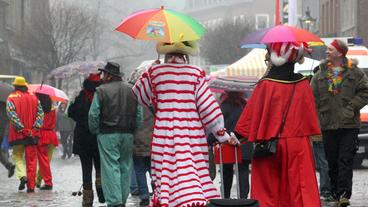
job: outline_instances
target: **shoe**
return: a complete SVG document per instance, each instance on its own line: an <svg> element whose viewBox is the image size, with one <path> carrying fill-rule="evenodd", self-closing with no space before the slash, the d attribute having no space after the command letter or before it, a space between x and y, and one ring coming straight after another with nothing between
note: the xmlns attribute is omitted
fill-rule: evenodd
<svg viewBox="0 0 368 207"><path fill-rule="evenodd" d="M36 191L33 189L27 189L27 193L34 193Z"/></svg>
<svg viewBox="0 0 368 207"><path fill-rule="evenodd" d="M18 189L19 191L20 189L20 191L25 189L25 185L27 184L27 177L23 176L22 178L21 176L20 183Z"/></svg>
<svg viewBox="0 0 368 207"><path fill-rule="evenodd" d="M101 203L105 203L105 198L103 192L103 190L101 184L101 177L96 177L95 186L98 198L98 201Z"/></svg>
<svg viewBox="0 0 368 207"><path fill-rule="evenodd" d="M143 206L146 207L148 206L150 202L149 203L149 199L144 199L140 201L139 205L143 207Z"/></svg>
<svg viewBox="0 0 368 207"><path fill-rule="evenodd" d="M8 178L12 177L14 175L15 169L15 165L11 165L8 170Z"/></svg>
<svg viewBox="0 0 368 207"><path fill-rule="evenodd" d="M40 190L52 190L53 186L51 185L45 185L47 184L43 185L44 186L40 187Z"/></svg>
<svg viewBox="0 0 368 207"><path fill-rule="evenodd" d="M321 196L321 200L328 202L336 202L339 200L331 195L327 195L325 196Z"/></svg>
<svg viewBox="0 0 368 207"><path fill-rule="evenodd" d="M83 190L82 197L83 195L82 200L82 206L85 207L91 207L93 206L93 202L94 198L93 190Z"/></svg>
<svg viewBox="0 0 368 207"><path fill-rule="evenodd" d="M133 190L132 189L131 194L133 196L139 196L139 189L137 188Z"/></svg>
<svg viewBox="0 0 368 207"><path fill-rule="evenodd" d="M338 207L345 207L350 206L350 203L348 198L342 197L341 197L338 202Z"/></svg>

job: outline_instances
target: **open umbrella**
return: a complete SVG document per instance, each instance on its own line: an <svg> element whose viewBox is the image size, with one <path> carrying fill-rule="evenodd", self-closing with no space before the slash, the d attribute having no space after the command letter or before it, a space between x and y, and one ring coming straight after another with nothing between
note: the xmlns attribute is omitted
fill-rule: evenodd
<svg viewBox="0 0 368 207"><path fill-rule="evenodd" d="M67 95L61 90L56 88L49 85L43 84L29 84L28 87L29 91L34 93L38 93L42 94L49 95L52 100L55 101L67 102L69 99Z"/></svg>
<svg viewBox="0 0 368 207"><path fill-rule="evenodd" d="M6 102L8 96L14 89L15 88L11 85L3 82L0 82L0 101Z"/></svg>
<svg viewBox="0 0 368 207"><path fill-rule="evenodd" d="M138 11L130 15L122 21L116 30L124 33L136 39L145 40L157 40L157 41L170 43L175 42L196 40L200 38L204 34L205 30L203 26L198 22L191 17L175 11L161 7L162 8L151 9Z"/></svg>
<svg viewBox="0 0 368 207"><path fill-rule="evenodd" d="M278 25L262 30L256 31L250 34L242 40L240 46L243 48L252 48L266 44L280 42L310 42L323 43L323 41L316 35L306 30L291 26L285 25Z"/></svg>
<svg viewBox="0 0 368 207"><path fill-rule="evenodd" d="M74 75L85 75L91 73L97 73L99 68L103 68L106 64L106 62L104 61L77 61L79 62L74 62L57 68L51 71L48 77L49 78L55 77L56 78L66 78L70 77Z"/></svg>
<svg viewBox="0 0 368 207"><path fill-rule="evenodd" d="M212 79L209 83L209 88L214 89L226 91L244 91L244 92L248 91L253 91L253 90L255 86L258 81L258 77L248 76L237 76L239 77L231 76L221 76L214 79Z"/></svg>

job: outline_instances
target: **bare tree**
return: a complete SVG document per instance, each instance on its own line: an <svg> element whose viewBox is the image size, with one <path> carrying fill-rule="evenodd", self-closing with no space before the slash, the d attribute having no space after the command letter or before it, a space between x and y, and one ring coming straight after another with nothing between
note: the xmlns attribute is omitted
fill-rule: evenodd
<svg viewBox="0 0 368 207"><path fill-rule="evenodd" d="M87 56L96 57L97 44L96 31L99 28L97 20L98 16L91 13L76 6L64 3L61 1L55 1L50 7L50 11L28 23L24 28L24 33L19 36L19 43L22 50L22 55L33 64L33 67L42 69L48 71L60 66L76 61L85 60Z"/></svg>
<svg viewBox="0 0 368 207"><path fill-rule="evenodd" d="M242 39L248 34L253 31L254 24L248 21L241 21L239 20L235 22L231 20L226 20L214 27L207 30L206 34L201 41L200 47L200 51L201 57L205 58L211 64L230 64L244 56L249 50L239 48L240 43Z"/></svg>

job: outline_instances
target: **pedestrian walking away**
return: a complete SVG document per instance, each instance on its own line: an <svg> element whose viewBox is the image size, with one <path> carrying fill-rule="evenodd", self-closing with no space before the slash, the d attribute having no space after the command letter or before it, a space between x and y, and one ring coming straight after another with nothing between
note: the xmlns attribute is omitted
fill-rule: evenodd
<svg viewBox="0 0 368 207"><path fill-rule="evenodd" d="M156 47L158 54L165 54L165 63L154 65L144 72L134 86L132 90L139 102L154 111L155 119L151 147L151 170L155 189L151 205L155 207L164 206L172 207L187 206L206 206L208 199L219 198L219 194L210 177L208 167L208 146L205 129L214 134L217 140L224 142L228 141L232 144L238 143L237 139L229 136L224 127L224 120L220 108L208 87L204 70L196 66L189 64L189 55L195 55L198 51L197 43L193 41L170 43L159 42Z"/></svg>
<svg viewBox="0 0 368 207"><path fill-rule="evenodd" d="M72 156L73 148L73 138L74 134L73 132L75 125L74 121L70 118L68 117L66 113L67 105L66 103L62 103L59 105L59 109L57 112L57 126L56 131L59 131L60 135L60 141L62 145L63 150L62 159L70 158Z"/></svg>
<svg viewBox="0 0 368 207"><path fill-rule="evenodd" d="M244 92L229 91L225 91L225 93L221 95L220 100L220 104L221 110L224 116L225 123L225 127L229 133L233 131L237 122L237 121L246 105L246 101L244 96ZM247 198L249 191L249 166L251 158L252 150L252 143L245 141L244 140L238 148L237 146L238 159L239 163L238 164L239 178L240 198ZM231 186L232 188L234 173L235 156L234 158L235 151L235 147L231 145L227 144L222 144L221 148L222 150L222 158L224 189L224 198L230 198ZM219 145L216 145L214 152L215 152L215 156L216 164L220 164L219 153ZM213 135L210 135L209 138L210 142L216 141Z"/></svg>
<svg viewBox="0 0 368 207"><path fill-rule="evenodd" d="M309 136L321 134L318 123L317 115L314 104L312 91L308 80L302 75L294 72L294 66L296 62L302 63L303 59L303 54L308 46L304 43L289 42L291 43L273 43L268 45L267 49L270 54L270 68L267 75L260 80L253 92L244 110L237 123L235 130L239 135L253 142L260 143L276 143L270 150L275 149L274 154L263 157L255 157L257 152L257 147L255 148L252 161L251 192L251 198L258 200L261 207L280 207L287 206L310 207L321 207L316 177L314 164L310 140Z"/></svg>
<svg viewBox="0 0 368 207"><path fill-rule="evenodd" d="M50 96L44 94L36 93L36 95L40 102L44 113L44 119L43 124L40 129L40 136L37 147L38 163L39 169L37 173L36 186L42 190L52 190L53 186L52 179L52 175L50 165L52 157L53 151L58 144L58 141L55 130L56 122L56 112L52 105L53 104ZM46 185L42 186L41 187L41 183L42 179Z"/></svg>
<svg viewBox="0 0 368 207"><path fill-rule="evenodd" d="M82 168L83 194L82 207L89 207L93 205L94 195L93 191L92 172L94 166L96 176L95 183L98 199L100 203L104 203L105 199L102 188L101 182L101 177L100 158L96 135L91 133L88 126L88 114L96 88L100 85L100 79L99 74L91 74L83 81L83 88L68 109L68 116L73 119L76 123L74 131L73 149L73 153L78 155L80 159ZM65 129L64 127L60 127L60 129ZM69 127L65 128L69 130Z"/></svg>
<svg viewBox="0 0 368 207"><path fill-rule="evenodd" d="M13 148L13 159L16 164L16 172L17 176L20 180L19 190L23 190L27 183L27 192L30 193L34 192L36 181L37 157L37 145L39 134L39 130L43 123L44 114L40 103L35 95L29 93L26 80L22 77L16 77L13 82L15 90L8 96L6 110L7 108L7 114L10 121L9 130L9 143ZM25 153L26 167L24 167L23 155ZM26 168L26 176L24 176L24 168Z"/></svg>
<svg viewBox="0 0 368 207"><path fill-rule="evenodd" d="M101 161L101 166L102 186L106 200L107 206L125 206L130 190L129 191L132 166L133 140L133 134L136 128L137 102L134 98L131 92L131 86L126 82L122 81L120 70L120 65L112 62L108 62L105 67L100 69L102 72L102 85L97 88L93 100L89 113L88 121L90 130L93 134L97 134L98 145Z"/></svg>
<svg viewBox="0 0 368 207"><path fill-rule="evenodd" d="M334 200L341 206L346 206L350 205L350 198L352 193L353 165L354 154L356 153L360 123L360 109L368 104L368 79L365 73L357 67L357 61L345 57L348 51L348 47L346 43L340 40L334 40L327 48L327 58L319 64L319 69L312 79L311 83L314 95L316 108L318 113L326 156L328 163L331 188Z"/></svg>

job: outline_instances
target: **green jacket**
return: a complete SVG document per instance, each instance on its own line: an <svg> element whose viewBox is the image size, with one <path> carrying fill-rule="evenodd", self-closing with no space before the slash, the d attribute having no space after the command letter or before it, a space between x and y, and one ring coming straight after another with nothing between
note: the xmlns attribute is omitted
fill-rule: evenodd
<svg viewBox="0 0 368 207"><path fill-rule="evenodd" d="M335 95L328 91L327 76L327 62L325 61L320 64L319 70L312 79L311 83L315 99L315 103L320 123L321 130L326 130L344 128L360 128L360 109L368 104L368 79L364 72L357 67L356 61L352 60L347 60L345 66L349 68L343 75L342 80L342 87L341 92Z"/></svg>

